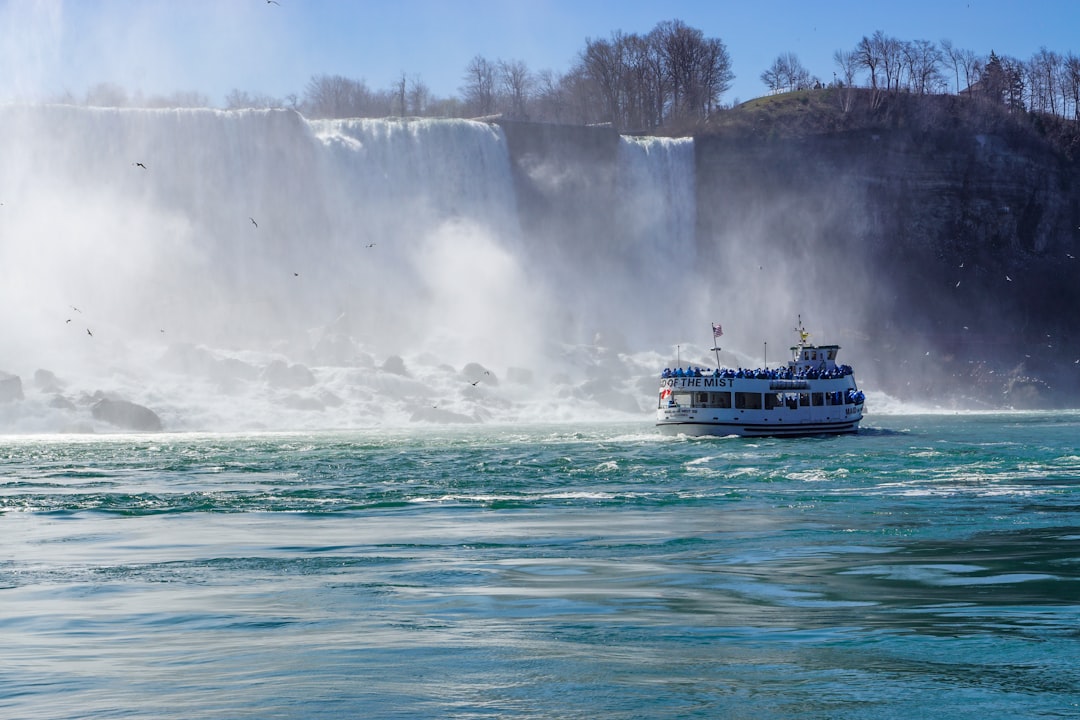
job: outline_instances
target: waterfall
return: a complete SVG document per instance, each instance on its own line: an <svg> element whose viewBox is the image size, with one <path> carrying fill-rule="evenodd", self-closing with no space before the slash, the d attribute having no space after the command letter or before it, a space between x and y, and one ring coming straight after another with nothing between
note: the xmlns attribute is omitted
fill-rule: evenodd
<svg viewBox="0 0 1080 720"><path fill-rule="evenodd" d="M507 137L500 126L463 120L307 120L293 111L144 110L11 105L0 107L0 295L6 319L0 369L23 378L24 400L0 403L0 430L96 429L83 410L96 396L120 396L155 409L168 429L343 427L405 421L505 421L638 414L653 401L642 389L661 351L696 318L676 311L699 302L703 291L685 280L695 258L693 148L691 141L620 138L611 169L611 207L592 207L610 228L567 263L523 223ZM57 383L31 381L38 369ZM575 214L554 208L572 226ZM585 341L570 325L592 333ZM570 307L577 321L564 322Z"/></svg>

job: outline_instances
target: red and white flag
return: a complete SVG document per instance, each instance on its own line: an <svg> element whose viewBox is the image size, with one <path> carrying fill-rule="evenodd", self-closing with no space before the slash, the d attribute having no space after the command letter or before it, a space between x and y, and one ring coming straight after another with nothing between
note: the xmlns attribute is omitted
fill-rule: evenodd
<svg viewBox="0 0 1080 720"><path fill-rule="evenodd" d="M713 334L714 338L718 338L723 335L722 329L720 324L712 323L713 330Z"/></svg>

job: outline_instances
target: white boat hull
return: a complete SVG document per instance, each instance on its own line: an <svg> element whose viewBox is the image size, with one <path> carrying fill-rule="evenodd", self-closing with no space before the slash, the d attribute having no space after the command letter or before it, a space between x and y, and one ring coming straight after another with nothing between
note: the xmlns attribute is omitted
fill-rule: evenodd
<svg viewBox="0 0 1080 720"><path fill-rule="evenodd" d="M708 436L777 437L812 436L857 433L861 416L854 419L836 422L821 422L787 423L781 422L767 423L726 422L718 421L666 420L658 422L657 427L663 435Z"/></svg>

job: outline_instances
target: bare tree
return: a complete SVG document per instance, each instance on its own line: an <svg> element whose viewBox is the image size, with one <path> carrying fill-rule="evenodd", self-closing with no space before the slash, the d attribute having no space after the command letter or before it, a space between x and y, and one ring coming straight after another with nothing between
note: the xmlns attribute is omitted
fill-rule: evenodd
<svg viewBox="0 0 1080 720"><path fill-rule="evenodd" d="M871 89L878 89L878 68L882 61L877 43L864 36L856 47L855 55L860 65L866 68L869 74L870 84Z"/></svg>
<svg viewBox="0 0 1080 720"><path fill-rule="evenodd" d="M1066 56L1063 63L1063 86L1069 100L1072 104L1074 120L1080 121L1080 58L1070 52ZM1067 110L1063 107L1063 114L1067 114Z"/></svg>
<svg viewBox="0 0 1080 720"><path fill-rule="evenodd" d="M797 90L808 89L813 83L813 79L808 71L801 63L795 53L787 52L777 57L769 68L761 74L761 78L772 92L789 92Z"/></svg>
<svg viewBox="0 0 1080 720"><path fill-rule="evenodd" d="M129 105L129 98L127 93L123 88L116 84L103 82L93 86L87 91L84 103L89 106L108 107L124 107Z"/></svg>
<svg viewBox="0 0 1080 720"><path fill-rule="evenodd" d="M616 33L611 41L586 39L586 47L581 59L585 77L593 81L602 92L605 120L622 127L623 106L621 92L624 86L622 79L624 68L623 52L625 43L624 38L620 33Z"/></svg>
<svg viewBox="0 0 1080 720"><path fill-rule="evenodd" d="M285 106L285 101L262 94L257 94L253 95L247 92L236 89L232 89L225 97L225 109L265 108L276 108Z"/></svg>
<svg viewBox="0 0 1080 720"><path fill-rule="evenodd" d="M465 84L462 90L466 106L474 116L482 116L491 115L496 112L496 65L481 56L477 55L471 60L466 69Z"/></svg>
<svg viewBox="0 0 1080 720"><path fill-rule="evenodd" d="M409 108L409 113L413 115L422 117L428 115L431 101L431 94L430 90L422 81L419 76L414 76L409 82L409 86L407 92L407 97Z"/></svg>
<svg viewBox="0 0 1080 720"><path fill-rule="evenodd" d="M839 93L839 98L841 109L845 113L851 110L854 100L854 89L859 63L858 58L855 52L846 52L838 49L834 54L833 58L840 71L840 79L839 84L843 83Z"/></svg>
<svg viewBox="0 0 1080 720"><path fill-rule="evenodd" d="M373 116L377 107L383 103L376 103L371 92L364 83L337 75L318 75L312 77L305 88L303 103L304 111L313 117L336 118Z"/></svg>
<svg viewBox="0 0 1080 720"><path fill-rule="evenodd" d="M498 73L504 93L509 103L509 113L513 118L523 119L528 117L527 106L531 98L535 81L524 62L519 60L509 61L499 60L498 65Z"/></svg>
<svg viewBox="0 0 1080 720"><path fill-rule="evenodd" d="M925 40L916 40L902 44L903 53L908 69L908 83L911 90L921 95L936 91L942 80L940 68L943 57L941 52L933 42Z"/></svg>

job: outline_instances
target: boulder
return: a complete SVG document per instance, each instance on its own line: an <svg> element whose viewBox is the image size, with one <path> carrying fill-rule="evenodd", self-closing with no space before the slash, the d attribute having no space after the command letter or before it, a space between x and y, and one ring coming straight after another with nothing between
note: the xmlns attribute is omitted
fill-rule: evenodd
<svg viewBox="0 0 1080 720"><path fill-rule="evenodd" d="M130 430L153 432L162 430L162 424L159 416L147 407L125 400L115 400L103 397L92 406L91 411L94 418Z"/></svg>
<svg viewBox="0 0 1080 720"><path fill-rule="evenodd" d="M273 387L281 389L296 389L313 386L316 381L313 373L306 366L298 364L290 365L281 360L275 360L268 364L263 371L263 377L266 382Z"/></svg>
<svg viewBox="0 0 1080 720"><path fill-rule="evenodd" d="M24 399L22 385L20 377L0 370L0 403L9 402L20 401Z"/></svg>
<svg viewBox="0 0 1080 720"><path fill-rule="evenodd" d="M34 374L34 383L36 387L44 393L58 393L63 389L63 385L52 371L41 369L37 369Z"/></svg>

